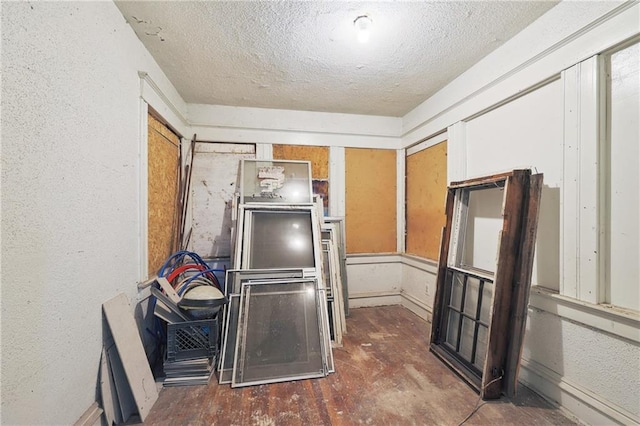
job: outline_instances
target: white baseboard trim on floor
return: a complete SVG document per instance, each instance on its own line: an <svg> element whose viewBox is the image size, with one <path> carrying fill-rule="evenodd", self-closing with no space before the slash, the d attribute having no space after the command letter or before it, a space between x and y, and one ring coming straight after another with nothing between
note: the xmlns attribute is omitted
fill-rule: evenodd
<svg viewBox="0 0 640 426"><path fill-rule="evenodd" d="M104 410L99 406L98 402L94 402L82 415L74 424L74 426L89 426L100 425L101 421L101 417Z"/></svg>
<svg viewBox="0 0 640 426"><path fill-rule="evenodd" d="M624 409L600 397L588 389L563 377L557 373L534 361L522 359L519 380L524 384L554 404L564 409L584 423L594 425L615 423L620 424L640 424L640 418Z"/></svg>
<svg viewBox="0 0 640 426"><path fill-rule="evenodd" d="M349 296L349 307L352 308L367 307L393 305L401 305L401 297L399 292L395 291L382 291L380 292L372 292L350 293Z"/></svg>
<svg viewBox="0 0 640 426"><path fill-rule="evenodd" d="M432 319L432 309L425 302L414 296L404 291L400 292L402 306L403 306L410 310L421 318L430 323L431 323Z"/></svg>

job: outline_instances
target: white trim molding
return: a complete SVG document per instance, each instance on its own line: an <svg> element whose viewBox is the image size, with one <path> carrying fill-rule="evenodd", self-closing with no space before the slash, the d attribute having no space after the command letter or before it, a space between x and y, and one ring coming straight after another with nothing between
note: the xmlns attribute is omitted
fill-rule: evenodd
<svg viewBox="0 0 640 426"><path fill-rule="evenodd" d="M601 94L603 86L602 81L602 65L600 56L594 56L562 72L562 79L564 86L564 105L563 178L561 202L561 260L562 276L560 292L564 295L593 303L600 303L604 301L603 256L601 255L600 244L603 230L600 209L604 204L603 194L600 188L600 179L603 118L603 112Z"/></svg>
<svg viewBox="0 0 640 426"><path fill-rule="evenodd" d="M403 118L394 117L333 113L212 105L188 104L188 121L201 140L229 142L288 144L369 148L400 149L400 134Z"/></svg>
<svg viewBox="0 0 640 426"><path fill-rule="evenodd" d="M401 289L400 295L402 299L401 302L402 306L403 306L410 310L421 318L430 323L432 322L432 308L428 306L426 302L411 294Z"/></svg>
<svg viewBox="0 0 640 426"><path fill-rule="evenodd" d="M443 131L438 134L424 140L420 142L407 147L406 150L406 156L409 156L421 151L430 147L438 144L447 140L448 135L447 131Z"/></svg>
<svg viewBox="0 0 640 426"><path fill-rule="evenodd" d="M148 276L148 104L142 97L139 102L139 118L140 126L139 130L138 159L139 166L137 179L139 184L138 196L139 226L138 232L139 244L138 252L139 266L138 278L139 282L143 282L147 280Z"/></svg>
<svg viewBox="0 0 640 426"><path fill-rule="evenodd" d="M342 147L331 146L329 149L329 202L330 216L337 217L345 217L346 206L345 197L346 174L345 165L345 149Z"/></svg>
<svg viewBox="0 0 640 426"><path fill-rule="evenodd" d="M404 252L405 247L406 214L406 207L405 203L406 191L406 155L404 149L398 149L396 153L396 233L397 238L396 251L400 253Z"/></svg>
<svg viewBox="0 0 640 426"><path fill-rule="evenodd" d="M447 183L450 184L452 182L465 180L467 176L467 149L466 126L466 122L460 121L449 127L447 132L448 136L447 149Z"/></svg>
<svg viewBox="0 0 640 426"><path fill-rule="evenodd" d="M149 106L159 114L169 127L174 130L181 136L190 138L190 126L186 117L187 106L179 95L175 95L173 100L163 91L147 72L139 71L138 74L140 81L141 98L145 100Z"/></svg>
<svg viewBox="0 0 640 426"><path fill-rule="evenodd" d="M465 120L476 114L530 89L557 75L563 70L583 60L606 50L638 33L640 6L637 1L613 2L599 5L607 12L599 14L593 3L585 3L581 14L576 14L570 2L561 3L519 34L482 60L444 88L403 117L402 146L406 147L431 136L459 121ZM574 32L546 46L538 46L539 53L532 51L541 33L554 33L550 29L561 25L570 25ZM531 54L528 59L523 54Z"/></svg>
<svg viewBox="0 0 640 426"><path fill-rule="evenodd" d="M640 418L624 409L602 398L588 389L567 379L554 371L537 362L522 358L521 363L521 369L520 380L523 384L532 389L555 405L559 405L573 416L577 416L581 422L588 424L610 424L614 422L620 424L640 424Z"/></svg>
<svg viewBox="0 0 640 426"><path fill-rule="evenodd" d="M600 304L594 304L558 294L542 287L532 286L530 297L530 307L538 309L607 333L640 344L640 313Z"/></svg>

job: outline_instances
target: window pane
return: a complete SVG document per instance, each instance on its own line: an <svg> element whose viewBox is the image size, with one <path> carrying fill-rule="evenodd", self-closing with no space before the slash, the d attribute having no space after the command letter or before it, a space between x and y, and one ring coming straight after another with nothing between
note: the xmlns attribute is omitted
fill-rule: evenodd
<svg viewBox="0 0 640 426"><path fill-rule="evenodd" d="M471 361L472 350L474 333L474 322L464 316L462 325L461 336L460 348L459 352L462 357L467 361Z"/></svg>
<svg viewBox="0 0 640 426"><path fill-rule="evenodd" d="M294 268L315 267L315 262L313 248L311 217L311 212L261 211L255 211L252 216L251 230L250 269L271 268Z"/></svg>
<svg viewBox="0 0 640 426"><path fill-rule="evenodd" d="M474 365L481 370L483 369L485 357L486 358L488 329L480 324L478 331L478 335L476 351Z"/></svg>
<svg viewBox="0 0 640 426"><path fill-rule="evenodd" d="M503 197L503 188L493 188L470 191L469 196L466 229L461 264L465 266L481 269L486 271L495 272L496 260L499 237L503 221L501 212Z"/></svg>
<svg viewBox="0 0 640 426"><path fill-rule="evenodd" d="M452 287L450 301L450 305L454 307L458 310L461 310L462 295L463 287L464 275L453 271Z"/></svg>
<svg viewBox="0 0 640 426"><path fill-rule="evenodd" d="M459 314L453 311L448 310L449 314L448 313L448 318L446 336L446 342L453 346L455 349L457 342L458 330L459 318Z"/></svg>
<svg viewBox="0 0 640 426"><path fill-rule="evenodd" d="M479 284L479 280L472 277L468 277L467 284L467 288L465 297L465 301L464 312L469 315L475 318L477 311L478 302Z"/></svg>
<svg viewBox="0 0 640 426"><path fill-rule="evenodd" d="M639 245L639 192L640 182L638 170L640 166L639 161L640 154L639 147L640 134L638 120L640 113L640 44L635 44L610 55L609 107L610 173L608 182L609 208L609 232L610 244L608 268L608 278L609 302L615 305L636 310L640 310L639 261L640 256Z"/></svg>

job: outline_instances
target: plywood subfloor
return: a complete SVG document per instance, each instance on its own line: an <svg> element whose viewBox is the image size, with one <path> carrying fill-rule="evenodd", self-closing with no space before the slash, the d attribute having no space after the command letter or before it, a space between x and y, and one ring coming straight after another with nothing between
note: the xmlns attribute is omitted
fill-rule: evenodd
<svg viewBox="0 0 640 426"><path fill-rule="evenodd" d="M207 386L172 388L163 389L145 424L181 425L347 425L358 424L381 425L458 425L476 406L478 395L428 351L429 324L401 306L352 309L347 321L348 334L344 336L344 347L333 349L337 372L326 378L235 389L212 382ZM516 399L485 403L465 424L488 425L543 425L576 424L522 385Z"/></svg>

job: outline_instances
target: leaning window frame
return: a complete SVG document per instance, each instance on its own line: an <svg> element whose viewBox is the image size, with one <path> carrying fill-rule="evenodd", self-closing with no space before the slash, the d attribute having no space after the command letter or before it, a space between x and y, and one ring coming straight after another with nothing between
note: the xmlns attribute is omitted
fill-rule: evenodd
<svg viewBox="0 0 640 426"><path fill-rule="evenodd" d="M533 262L539 203L542 185L542 174L531 175L531 170L515 170L506 173L452 183L448 188L446 206L447 221L443 232L438 271L430 344L430 350L480 393L483 399L498 399L503 392L509 397L515 394L524 333ZM483 279L493 278L494 289L491 304L485 360L480 374L464 362L443 344L446 340L448 308L444 306L447 294L447 275L453 276L454 271L475 275ZM464 233L467 220L465 206L470 191L504 186L502 208L502 228L498 241L498 253L494 277L473 268L460 268L458 262L462 250L460 236Z"/></svg>

